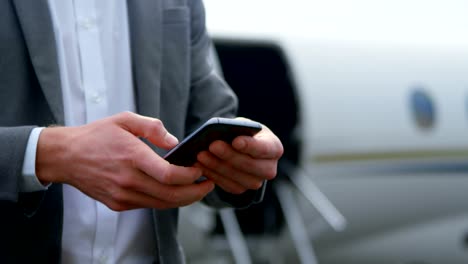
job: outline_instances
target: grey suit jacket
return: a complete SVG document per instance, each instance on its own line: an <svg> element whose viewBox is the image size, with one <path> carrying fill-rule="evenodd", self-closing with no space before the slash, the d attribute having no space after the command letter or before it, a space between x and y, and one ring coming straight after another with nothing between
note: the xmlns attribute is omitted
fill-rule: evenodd
<svg viewBox="0 0 468 264"><path fill-rule="evenodd" d="M60 184L54 184L46 192L28 193L19 193L19 183L26 145L31 130L36 126L45 126L65 123L55 43L51 20L46 0L2 0L0 4L0 205L0 263L60 263L60 257L63 210L62 189ZM236 114L237 100L232 91L213 69L209 54L211 43L205 29L204 7L201 0L134 0L128 2L132 59L132 68L138 113L159 118L176 137L181 138L212 116L232 117ZM176 238L177 218L177 209L163 211L153 210L153 218L157 242L156 263L182 263L184 259ZM217 189L204 200L211 205L244 207L261 200L261 192L249 191L242 195L234 196Z"/></svg>

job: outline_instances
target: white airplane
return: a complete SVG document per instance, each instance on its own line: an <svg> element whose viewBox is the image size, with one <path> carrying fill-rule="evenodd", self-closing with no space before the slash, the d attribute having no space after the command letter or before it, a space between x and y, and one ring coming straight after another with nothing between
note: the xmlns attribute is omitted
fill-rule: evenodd
<svg viewBox="0 0 468 264"><path fill-rule="evenodd" d="M468 1L394 0L390 1L352 0L248 0L205 0L208 30L213 38L224 76L240 97L240 113L264 122L280 135L285 144L286 152L277 184L272 191L278 198L284 219L279 231L268 234L236 234L229 240L236 262L241 263L400 263L405 264L468 263L468 33ZM192 263L200 256L222 251L219 240L204 236L208 244L188 243L190 230L182 228L182 236ZM200 213L198 224L205 231L213 227L213 219ZM182 221L191 222L189 215L182 212ZM247 222L240 218L240 229ZM221 217L225 224L229 216Z"/></svg>

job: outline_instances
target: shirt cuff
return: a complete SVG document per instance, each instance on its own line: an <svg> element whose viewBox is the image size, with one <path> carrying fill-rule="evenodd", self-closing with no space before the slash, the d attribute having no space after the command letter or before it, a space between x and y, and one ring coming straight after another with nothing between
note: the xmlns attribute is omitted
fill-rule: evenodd
<svg viewBox="0 0 468 264"><path fill-rule="evenodd" d="M36 154L37 146L40 134L45 127L40 127L38 128L34 128L31 132L28 141L25 153L22 171L22 175L20 180L20 184L19 188L21 192L31 192L47 190L50 185L45 186L41 183L37 177L36 172L35 174Z"/></svg>

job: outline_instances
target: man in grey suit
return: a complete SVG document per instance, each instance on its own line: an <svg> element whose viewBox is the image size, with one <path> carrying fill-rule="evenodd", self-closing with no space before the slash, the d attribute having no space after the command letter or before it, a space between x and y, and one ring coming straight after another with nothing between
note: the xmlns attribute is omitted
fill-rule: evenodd
<svg viewBox="0 0 468 264"><path fill-rule="evenodd" d="M196 167L180 167L167 163L161 156L165 150L172 148L182 138L212 116L235 117L237 102L235 95L216 73L210 55L211 42L205 30L204 8L201 0L166 0L104 1L82 0L78 1L56 0L6 0L0 2L0 171L0 263L112 262L117 263L184 263L184 257L176 238L177 208L203 199L207 204L217 207L229 206L245 207L260 200L265 181L275 178L277 162L283 151L282 143L266 126L254 137L237 137L231 145L220 142L212 143L210 150L199 154ZM203 174L208 180L197 184L193 182Z"/></svg>

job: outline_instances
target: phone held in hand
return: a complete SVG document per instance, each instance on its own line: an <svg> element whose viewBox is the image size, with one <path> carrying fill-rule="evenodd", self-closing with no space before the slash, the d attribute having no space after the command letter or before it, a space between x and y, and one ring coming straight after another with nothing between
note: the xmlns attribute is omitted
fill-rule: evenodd
<svg viewBox="0 0 468 264"><path fill-rule="evenodd" d="M213 117L188 136L175 147L168 152L164 157L168 161L172 164L183 166L191 166L196 162L198 153L202 151L207 150L209 146L213 141L220 140L230 143L238 136L244 135L245 136L252 136L259 132L262 128L261 124L257 122L249 120Z"/></svg>

